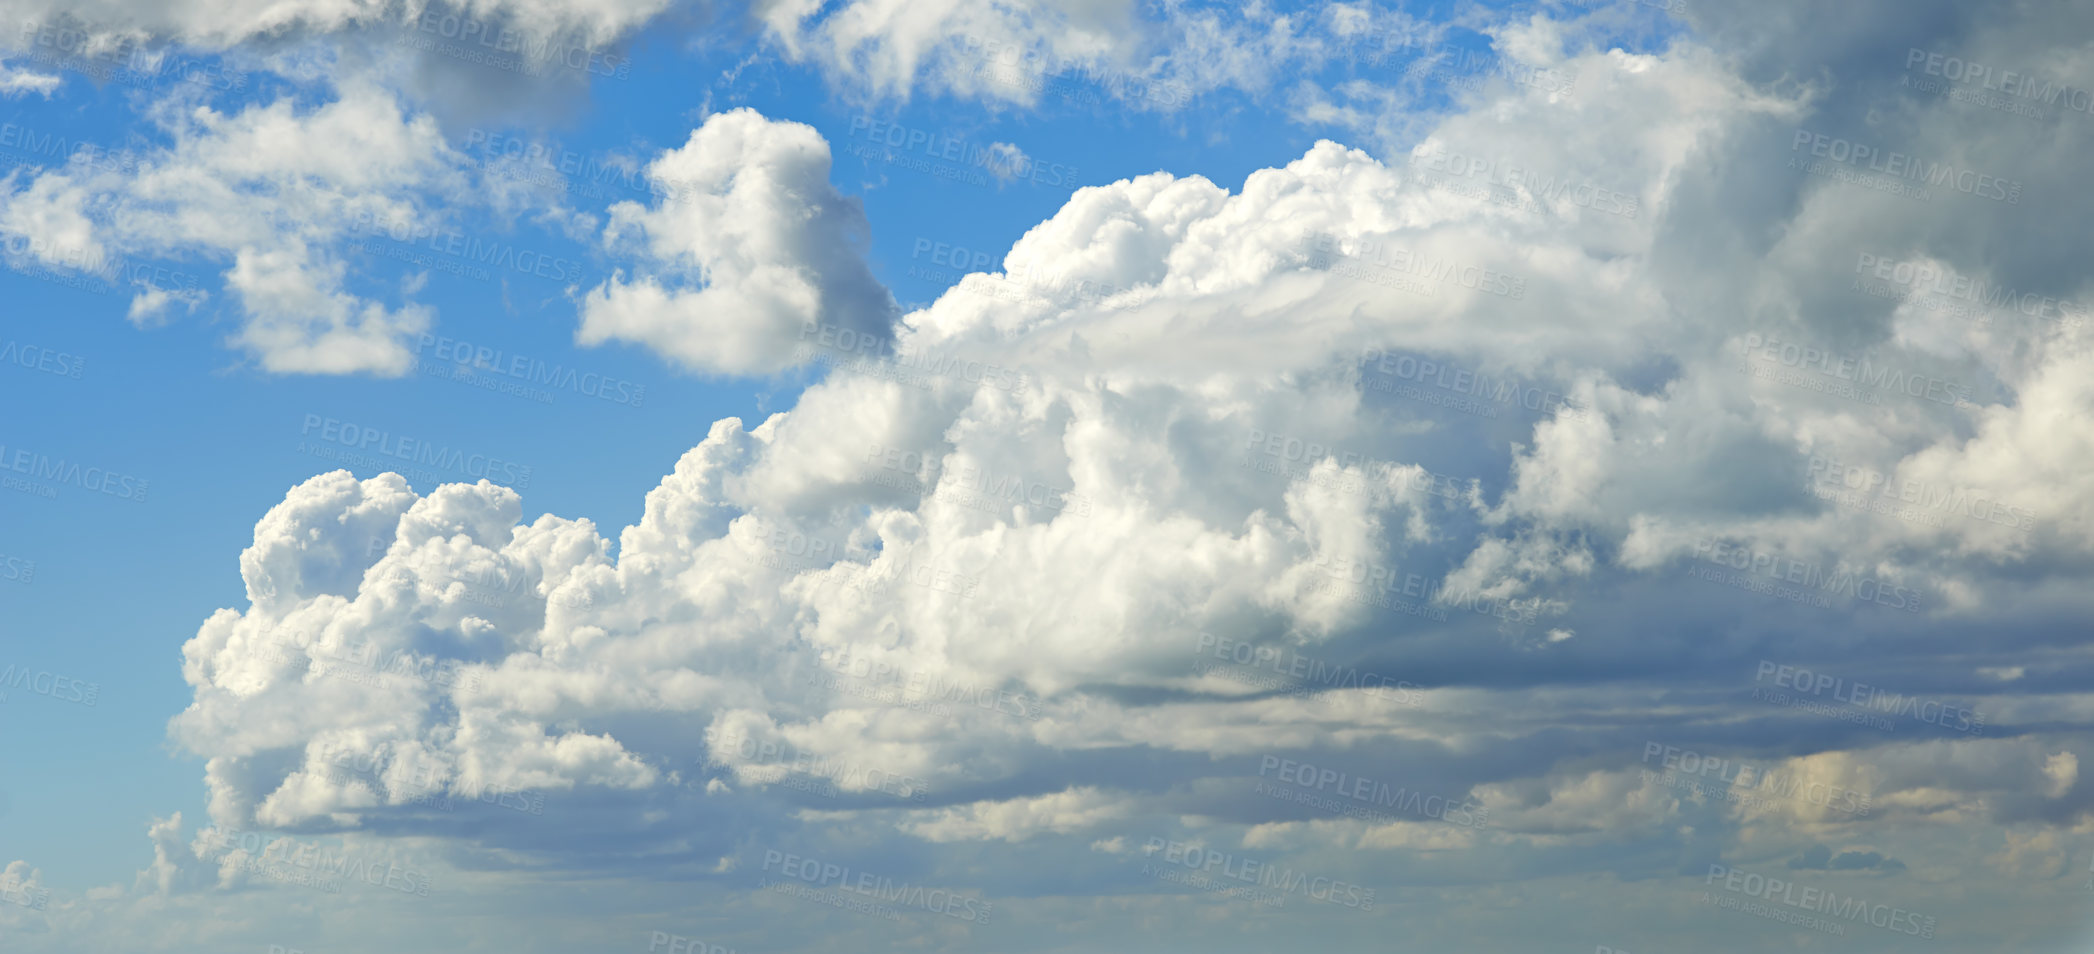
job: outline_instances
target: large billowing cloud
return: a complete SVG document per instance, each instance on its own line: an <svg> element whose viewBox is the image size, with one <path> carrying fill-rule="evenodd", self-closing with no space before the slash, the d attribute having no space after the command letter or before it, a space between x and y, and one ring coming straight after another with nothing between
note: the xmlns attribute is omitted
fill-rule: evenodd
<svg viewBox="0 0 2094 954"><path fill-rule="evenodd" d="M1328 142L1230 189L1160 173L1080 191L983 273L902 320L894 358L871 359L799 326L823 291L811 266L781 279L799 304L737 308L752 344L694 304L678 322L602 324L633 284L598 292L584 308L584 340L623 334L701 368L769 368L792 336L839 352L830 377L758 427L723 420L662 482L615 548L590 525L549 516L521 526L515 494L486 484L413 494L395 478L314 477L267 517L242 563L255 604L217 615L185 649L198 704L174 726L183 744L210 757L214 816L229 824L366 826L414 811L406 779L539 790L608 812L587 825L670 827L810 774L836 791L821 819L869 818L933 844L1127 836L1131 819L1186 816L1243 826L1245 842L1278 850L1322 844L1400 852L1444 841L1517 857L1563 838L1659 838L1689 813L1744 831L1776 822L1850 842L1875 819L2075 817L2086 799L2056 741L1978 737L1798 742L1781 707L1736 707L1764 660L1855 656L1894 631L2042 617L2015 604L2052 599L2031 558L2085 559L2081 496L2032 492L2078 454L2041 423L2083 403L2084 332L2005 310L1949 350L1929 314L1847 290L1859 253L1906 254L1928 213L1963 219L1978 199L1951 194L1914 206L1784 169L1796 128L1824 128L1806 100L1758 93L1700 49L1658 56L1597 52L1543 59L1590 97L1514 87L1387 161ZM764 284L742 257L857 260L781 223L792 195L814 216L839 213L813 133L745 112L716 117L651 172L689 194L615 212L610 232L698 270L745 300ZM1425 818L1324 819L1251 791L1268 756L1375 771L1490 818L1486 829ZM1712 638L1724 664L1687 677L1671 716L1627 715L1619 682L1550 675L1551 659L1622 664L1670 643L1672 630L1612 609L1627 594ZM1925 524L1835 505L1810 491L1830 458L1922 483L1978 488L2027 511L2030 532L1962 514ZM1759 759L1770 774L1873 797L1868 816L1807 800L1705 804L1644 754L1652 743ZM1945 402L1876 382L1869 402L1800 385L1776 338L1974 386ZM1412 689L1281 692L1212 661L1242 642L1247 660L1310 658L1402 679ZM314 662L359 647L472 676L366 685ZM1823 603L1770 608L1745 585L1798 582L1797 566L1850 575ZM1966 701L1998 685L1917 668L1912 688ZM1923 777L1904 767L1945 757L1989 769ZM326 759L344 746L374 766L345 780ZM1157 773L1128 774L1127 750L1157 752ZM1490 673L1478 664L1509 649L1533 661ZM1566 746L1554 725L1609 724ZM1784 230L1749 225L1766 205L1784 209ZM1993 264L1972 256L1942 266L1991 277ZM2033 190L2056 172L2016 165ZM1451 413L1459 398L1494 416Z"/></svg>

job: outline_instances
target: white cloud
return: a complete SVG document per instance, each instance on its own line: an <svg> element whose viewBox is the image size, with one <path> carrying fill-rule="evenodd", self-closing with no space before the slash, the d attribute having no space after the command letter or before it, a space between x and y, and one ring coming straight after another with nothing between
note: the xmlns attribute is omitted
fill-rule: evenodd
<svg viewBox="0 0 2094 954"><path fill-rule="evenodd" d="M206 106L185 109L172 99L157 110L168 144L142 152L96 154L29 177L17 172L0 198L0 232L44 264L108 276L143 274L129 314L134 324L156 322L176 300L192 309L207 297L197 272L217 269L244 319L229 340L273 373L403 373L409 365L408 342L433 324L432 309L409 301L392 306L346 291L349 270L339 248L356 223L409 223L421 218L420 195L463 183L462 159L448 148L431 118L408 114L389 94L354 85L325 105L301 110L289 97L224 114ZM129 269L137 259L173 260L165 269Z"/></svg>
<svg viewBox="0 0 2094 954"><path fill-rule="evenodd" d="M999 262L896 324L902 382L840 369L767 421L722 420L647 494L642 518L612 539L587 520L523 519L519 495L488 484L411 489L398 477L315 476L264 515L239 563L250 605L213 614L182 650L194 700L171 734L205 759L214 823L375 832L411 820L437 840L588 870L622 838L729 872L751 832L838 830L963 852L1002 842L1120 854L1146 837L1115 826L1183 827L1268 852L1372 853L1422 884L1565 870L1554 855L1632 843L1646 873L1742 847L1772 859L1808 830L1853 846L1884 817L1922 831L1982 819L2035 828L2084 817L2076 752L2060 737L1883 743L1836 719L1798 734L1799 711L1737 708L1747 671L1650 674L1686 629L1715 658L1801 646L1869 669L1913 625L1999 628L2001 663L2025 608L2083 617L2086 598L2038 577L2086 557L2084 464L2086 336L2040 325L1959 338L1914 308L1875 308L1848 289L1855 253L1970 229L2000 240L1931 259L1975 276L2008 274L2027 237L1953 204L1903 206L1781 170L1792 126L1814 120L1808 93L1766 94L1731 59L1689 44L1652 56L1573 49L1545 22L1504 29L1503 55L1576 79L1576 97L1497 81L1408 146L1385 110L1411 92L1367 83L1299 93L1318 121L1347 121L1383 154L1327 142L1237 185L1160 172L1078 191ZM431 126L383 94L352 88L331 106L178 114L135 176L68 167L11 188L0 225L49 263L204 249L248 315L236 340L276 371L396 371L427 309L352 296L332 245L356 216L419 221L419 196L461 175ZM631 341L701 371L755 374L790 366L809 320L885 335L893 306L863 265L861 213L828 183L829 148L810 128L740 110L715 116L647 167L666 198L615 207L602 236L643 263L583 297L581 341ZM758 11L794 50L888 95L912 89L959 29L1105 61L1131 49L1119 7L1043 27L1005 7L929 12L856 3L809 27L816 6L775 4ZM1739 370L1746 330L1797 336L1993 385L1974 406L1863 405ZM1706 539L1926 583L1927 611L1883 619L1865 602L1812 613L1675 574ZM1453 830L1433 819L1357 821L1251 794L1263 755L1297 751L1451 800L1469 793L1491 808L1490 830ZM1811 458L1836 453L1900 481L1985 489L2031 509L2033 536L1968 519L1930 528L1822 505L1802 488ZM1797 779L1873 794L1872 821L1796 799L1738 806L1692 799L1639 777L1635 753L1658 737L1735 751ZM1446 679L1413 703L1202 668L1201 633L1244 643L1264 656ZM1211 41L1141 74L1254 85L1298 27L1268 18L1251 48L1209 19L1184 26ZM521 830L421 817L413 796L426 783L450 792L528 787L565 805L563 825ZM233 857L182 846L180 818L156 823L140 894L258 890ZM1508 402L1393 361L1570 395L1586 414ZM2058 842L2042 831L2012 835L1989 863L2021 878L2054 873ZM1415 578L1519 609L1535 634L1431 596L1403 588ZM2012 723L2084 719L2087 699L2032 694L2013 701ZM146 286L132 317L151 321L189 292ZM1952 110L1913 120L1920 138L1961 143ZM1503 415L1450 422L1449 397L1477 399ZM2038 661L1975 668L2055 686ZM2081 276L2038 276L2052 294L2085 297ZM1443 174L1448 155L1484 159L1487 175ZM937 795L928 807L887 789L895 776ZM372 768L345 778L330 757L346 751ZM888 450L931 462L904 474ZM1364 12L1332 12L1352 37Z"/></svg>
<svg viewBox="0 0 2094 954"><path fill-rule="evenodd" d="M827 144L810 126L770 120L747 108L709 117L682 148L668 151L647 166L647 178L664 194L652 209L627 201L613 206L603 236L608 247L632 250L651 267L629 281L621 274L590 291L581 303L580 342L625 341L644 344L692 369L732 373L774 372L802 362L798 348L848 334L851 341L885 342L894 313L892 299L863 262L867 228L860 204L829 185L830 157ZM808 326L827 326L818 336L805 333Z"/></svg>
<svg viewBox="0 0 2094 954"><path fill-rule="evenodd" d="M61 78L55 75L12 67L0 62L0 97L10 98L35 93L48 98L61 82Z"/></svg>
<svg viewBox="0 0 2094 954"><path fill-rule="evenodd" d="M142 327L152 327L166 322L166 312L177 302L184 305L188 313L193 313L198 305L209 298L209 294L199 289L163 289L146 282L134 297L127 313L127 318L135 325Z"/></svg>
<svg viewBox="0 0 2094 954"><path fill-rule="evenodd" d="M1254 172L1239 191L1160 173L1084 190L1013 245L999 274L972 277L900 324L902 366L964 369L911 384L841 370L756 428L725 420L663 480L611 559L592 525L550 517L520 528L515 495L484 485L415 497L395 481L316 477L264 520L243 565L256 608L213 618L187 650L200 704L178 726L185 744L213 758L214 813L260 811L276 822L388 810L375 790L323 783L311 755L322 741L442 764L447 772L604 796L647 790L710 756L731 775L716 798L785 784L791 760L640 748L612 723L643 713L804 754L845 796L881 801L851 770L866 761L943 791L1008 783L1041 759L1121 745L1233 758L1336 738L1348 745L1482 744L1503 714L1469 725L1350 695L1112 704L1108 689L1194 687L1200 632L1353 662L1375 631L1430 639L1436 609L1475 633L1593 610L1572 583L1636 579L1690 553L1697 534L1803 553L1841 539L1844 553L1879 572L1969 573L1906 551L1861 514L1800 510L1786 475L1802 473L1813 441L1851 416L1814 393L1754 381L1717 356L1737 335L1728 310L1683 315L1664 296L1677 277L1745 268L1720 246L1704 262L1672 259L1711 148L1778 129L1802 107L1756 94L1689 47L1662 59L1595 53L1549 64L1603 95L1567 107L1536 88L1438 127L1418 154L1555 158L1557 181L1616 183L1651 213L1631 218L1532 185L1524 203L1476 202L1421 169L1324 142L1285 167ZM705 279L690 291L652 276L605 284L584 302L583 341L634 340L707 371L782 367L808 319L886 307L845 236L862 220L826 183L827 148L810 129L740 111L716 116L648 169L672 194L653 208L621 204L604 233L664 270ZM1591 408L1504 422L1494 447L1373 385L1395 348L1493 379L1538 382ZM472 690L428 684L384 691L303 679L252 661L255 644L301 631L326 647L366 635L390 650L457 661L483 680ZM1110 820L1112 785L1079 783L1065 792L1009 792L927 812L904 829L936 841L1039 837ZM1647 817L1595 815L1638 786L1589 772L1526 795L1494 786L1510 825L1540 838ZM1592 623L1543 625L1523 646L1617 644L1624 636ZM909 684L992 701L958 717L910 701ZM1398 607L1346 579L1446 582ZM494 576L526 595L491 607L446 582ZM2030 375L2077 354L2069 339L2041 338ZM1004 287L1091 285L1101 296L983 294ZM1292 459L1256 435L1331 448L1333 460ZM398 694L449 702L402 719L377 701ZM967 361L1027 370L1015 384L967 374ZM882 466L891 447L931 462L908 476ZM1983 547L1991 531L1975 525L1933 531ZM1884 804L1898 806L1944 797L1891 789ZM1507 610L1467 617L1452 593ZM1902 425L1920 436L1941 425L1933 411ZM1449 797L1480 781L1445 769ZM820 662L846 658L866 672L835 675ZM241 713L313 707L259 721Z"/></svg>
<svg viewBox="0 0 2094 954"><path fill-rule="evenodd" d="M1368 33L1379 43L1394 31L1418 29L1407 17L1379 14L1359 4L1312 15L1283 13L1264 5L1203 9L1170 4L1151 16L1138 5L1121 0L1072 6L1009 0L985 3L860 0L829 6L797 0L770 0L755 5L754 15L790 60L815 64L841 92L863 98L907 100L919 94L943 94L997 104L1053 108L1109 102L1126 109L1169 112L1187 107L1201 94L1229 88L1259 94L1295 71L1316 68Z"/></svg>
<svg viewBox="0 0 2094 954"><path fill-rule="evenodd" d="M167 4L134 0L89 0L63 3L52 0L13 0L9 11L14 22L31 22L51 31L68 30L62 47L68 52L108 50L125 41L158 40L215 50L291 34L327 34L386 24L413 24L426 15L455 41L464 19L522 29L538 35L570 34L597 42L607 41L655 17L670 5L671 0L464 0L452 3L402 5L366 0L239 0L231 2ZM40 42L49 47L54 41L49 35Z"/></svg>
<svg viewBox="0 0 2094 954"><path fill-rule="evenodd" d="M932 842L995 839L1018 843L1043 832L1063 834L1092 829L1099 824L1127 817L1133 806L1121 795L1086 787L1037 797L994 802L978 802L958 808L937 810L922 820L902 821L902 829Z"/></svg>

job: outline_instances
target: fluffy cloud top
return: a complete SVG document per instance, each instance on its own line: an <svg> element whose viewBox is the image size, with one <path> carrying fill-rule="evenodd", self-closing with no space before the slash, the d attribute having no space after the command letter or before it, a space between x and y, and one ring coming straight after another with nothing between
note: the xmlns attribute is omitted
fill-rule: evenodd
<svg viewBox="0 0 2094 954"><path fill-rule="evenodd" d="M1979 339L1962 359L1929 358L1904 332L1924 316L1851 297L1881 360L2002 378L2005 397L1894 409L1897 443L1869 438L1840 396L1748 372L1771 359L1739 329L1802 337L1822 322L1789 262L1896 239L1799 230L1751 241L1691 241L1730 208L1725 190L1787 189L1799 224L1888 200L1763 166L1721 168L1714 151L1787 141L1808 106L1758 93L1691 47L1662 58L1591 52L1546 63L1603 96L1568 104L1544 89L1508 90L1498 111L1457 117L1392 162L1328 142L1231 190L1159 173L1080 191L1003 256L1004 272L974 276L905 319L889 364L841 368L757 428L722 420L655 490L615 551L586 521L517 523L515 495L487 484L414 494L394 478L314 477L265 518L243 563L254 605L217 615L185 650L199 699L176 733L211 760L214 816L341 826L405 811L408 776L454 785L530 785L612 807L670 789L711 799L666 811L704 813L811 772L851 801L821 818L893 817L899 831L936 843L1096 835L1164 803L1138 792L1166 783L1200 794L1293 749L1366 766L1401 753L1411 782L1531 840L1652 832L1706 807L1634 771L1634 753L1672 727L1625 727L1522 770L1468 756L1508 732L1539 757L1553 723L1590 716L1615 689L1572 685L1507 706L1473 673L1406 699L1345 683L1307 694L1248 693L1199 654L1220 645L1381 672L1466 671L1480 641L1524 653L1628 655L1654 637L1595 598L1745 553L1740 579L1771 572L1763 553L1872 580L1830 611L1855 625L1855 650L1885 625L1882 593L1911 594L1897 617L1948 626L1982 608L1943 595L2001 592L2012 573L1952 558L1967 552L2085 554L2075 499L2024 497L2034 529L2008 541L1985 519L1909 524L1814 495L1812 461L1832 456L1963 482L2054 409L2042 383L2089 359L2084 332L2038 323L2019 328L2015 374ZM874 288L843 240L859 221L825 183L827 150L807 128L740 111L716 117L649 170L672 193L653 209L620 205L605 235L708 282L673 294L648 279L608 283L585 302L582 339L630 338L702 369L773 368L804 322ZM1946 803L1997 815L2070 812L2079 791L2056 749L1982 740L1956 744L2037 783L2042 796L2009 806L2007 771L1924 782L1897 774L1913 745L1831 752L1778 742L1779 712L1751 719L1771 775L1875 794L1881 816L1923 820ZM1192 814L1251 826L1266 846L1336 837L1391 852L1434 843L1422 821L1304 821L1280 805L1209 793ZM475 677L366 685L300 664L364 645ZM1820 803L1745 803L1717 813L1728 826L1854 827L1863 821ZM1671 605L1714 626L1756 597L1706 579ZM1470 196L1468 156L1505 169L1549 156L1553 169L1512 180L1509 202ZM1115 769L1108 752L1133 747L1195 758L1139 780ZM371 776L345 781L325 769L340 745L374 761ZM1509 412L1479 423L1453 419L1442 393ZM1741 681L1755 662L1783 645L1728 654ZM1702 280L1734 285L1728 304L1694 288ZM867 764L909 785L868 782ZM1632 111L1634 134L1601 120Z"/></svg>
<svg viewBox="0 0 2094 954"><path fill-rule="evenodd" d="M891 297L863 261L867 226L858 201L840 194L829 182L830 156L827 142L805 124L770 120L746 107L710 117L681 148L666 152L647 166L646 175L661 195L653 209L625 201L613 206L603 239L612 248L630 248L650 269L629 280L620 274L589 292L581 304L580 342L593 345L615 340L644 344L694 370L745 374L777 371L805 360L798 352L804 343L843 336L885 349L896 312Z"/></svg>

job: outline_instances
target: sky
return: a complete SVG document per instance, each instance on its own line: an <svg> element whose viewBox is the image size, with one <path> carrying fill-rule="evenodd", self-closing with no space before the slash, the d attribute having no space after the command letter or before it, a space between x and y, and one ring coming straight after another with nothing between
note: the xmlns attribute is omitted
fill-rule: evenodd
<svg viewBox="0 0 2094 954"><path fill-rule="evenodd" d="M2094 138L2094 7L2068 2L1576 0L1513 4L521 0L409 2L0 0L0 765L0 950L28 952L1236 952L1366 946L1399 952L2083 951L2094 939L2094 789L2079 769L2094 718L2094 344L2087 177Z"/></svg>

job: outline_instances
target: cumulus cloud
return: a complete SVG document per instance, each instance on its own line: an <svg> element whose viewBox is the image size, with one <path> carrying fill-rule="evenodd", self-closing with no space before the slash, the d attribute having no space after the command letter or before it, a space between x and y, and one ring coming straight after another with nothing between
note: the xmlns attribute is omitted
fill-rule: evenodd
<svg viewBox="0 0 2094 954"><path fill-rule="evenodd" d="M630 201L614 205L602 237L609 247L629 249L650 268L629 280L620 274L589 292L581 304L580 342L593 345L615 340L644 344L692 369L731 373L773 372L802 362L801 345L846 336L846 343L885 344L894 315L892 298L863 261L867 229L860 204L829 185L829 146L810 126L769 119L746 107L708 118L681 148L665 152L644 170L662 197L652 209Z"/></svg>
<svg viewBox="0 0 2094 954"><path fill-rule="evenodd" d="M721 420L646 495L641 519L612 536L588 520L524 516L515 491L325 473L299 484L261 518L239 563L247 606L218 610L182 648L193 699L170 733L206 763L212 831L266 827L332 837L418 832L472 864L494 853L592 873L641 862L719 875L757 864L745 834L953 858L1011 843L1114 863L1159 838L1371 868L1373 876L1461 887L1604 862L1632 882L1731 857L1852 877L1908 878L1921 853L1878 836L1979 822L2008 826L1983 861L2011 878L2055 878L2065 850L2050 827L2087 823L2074 735L2090 711L2072 671L2016 658L2087 607L2068 576L2087 559L2084 417L2089 332L2009 305L1954 326L1879 278L1869 261L1909 261L2053 301L2087 298L2080 270L2028 265L2042 238L2076 228L2073 150L2033 151L1971 111L1910 103L1866 117L1829 108L1816 89L1773 83L1793 53L1773 45L1742 59L1697 41L1630 55L1540 18L1490 25L1500 65L1444 115L1384 121L1417 85L1366 83L1297 91L1308 121L1341 125L1364 147L1329 141L1234 184L1160 171L1078 191L998 260L904 316L863 264L863 213L829 184L829 146L810 128L740 110L717 115L646 167L660 200L614 206L602 240L640 263L581 297L580 341L636 343L699 372L771 373L821 353L850 359L766 421ZM381 93L351 89L333 106L190 113L129 177L69 166L11 187L0 226L52 263L205 247L248 316L236 340L274 371L398 371L427 311L349 295L329 245L355 216L414 221L417 194L457 174L432 130ZM957 66L971 34L1030 53L1140 64L1132 8L1096 7L1048 21L1018 11L776 3L755 11L789 51L887 95L934 75L951 92L1027 100ZM1988 198L1944 192L1922 203L1798 167L1822 136L1911 146L1960 167L2013 170L2033 198L2008 229ZM257 890L253 851L185 845L179 817L155 823L137 894ZM1918 704L1884 717L1852 693L1745 699L1770 656L1896 684ZM1175 29L1214 42L1138 72L1200 86L1264 82L1227 20L1184 14ZM532 792L564 812L559 832L431 813L426 797ZM1335 36L1376 36L1380 14L1348 6L1315 21ZM1647 756L1655 744L1718 760L1684 784ZM1257 12L1263 50L1306 50L1292 19ZM1958 492L2011 503L2009 524L1936 505ZM189 299L151 285L132 314L150 321ZM1710 41L1752 48L1753 25L1710 21ZM1865 356L1899 386L1837 370ZM292 222L256 218L261 202L295 205ZM879 344L870 362L831 330ZM287 190L291 168L332 185Z"/></svg>
<svg viewBox="0 0 2094 954"><path fill-rule="evenodd" d="M10 175L0 193L0 231L12 252L54 268L109 278L135 290L128 317L144 326L162 321L177 301L192 310L212 295L205 283L214 271L241 311L241 322L229 341L274 373L404 373L411 357L406 345L434 322L431 308L407 300L391 306L347 290L350 268L341 245L353 232L421 223L433 215L419 199L426 190L456 189L465 171L431 119L408 113L392 96L375 88L356 85L323 105L302 109L289 97L228 112L167 102L157 114L167 143L138 152L80 151L55 169Z"/></svg>
<svg viewBox="0 0 2094 954"><path fill-rule="evenodd" d="M1656 727L1582 746L1583 767L1485 767L1460 753L1511 731L1541 751L1547 722L1592 713L1601 688L1507 705L1447 696L1421 713L1349 687L1274 698L1202 667L1201 639L1399 672L1464 658L1463 638L1539 653L1625 653L1651 633L1594 605L1589 587L1628 587L1743 552L1737 578L1769 573L1769 553L1927 593L1898 619L1952 619L1939 591L1996 592L2005 579L1941 555L1982 550L2008 560L2084 546L2046 524L2010 545L1984 520L1918 527L1827 504L1807 487L1813 457L1875 446L1833 396L1737 370L1772 361L1737 331L1803 335L1815 313L1792 301L1794 262L1894 240L1801 231L1760 243L1689 238L1729 213L1732 191L1777 190L1804 223L1826 206L1881 201L1780 169L1807 100L1762 93L1692 45L1661 56L1566 51L1524 26L1508 48L1598 94L1565 103L1555 90L1508 85L1493 108L1448 118L1410 152L1381 158L1327 141L1235 188L1161 172L1079 191L984 273L903 318L879 374L844 366L759 426L724 420L661 481L615 551L585 520L517 524L517 498L487 484L415 494L394 478L315 477L265 518L242 564L254 605L214 617L185 651L200 703L176 725L184 744L210 757L214 815L288 825L400 813L405 773L446 784L534 786L616 804L668 785L727 804L822 782L828 819L906 808L919 788L951 803L911 809L898 830L935 843L1083 837L1128 816L1133 780L1104 753L1130 746L1190 755L1179 784L1211 784L1200 761L1336 744L1326 757L1359 767L1374 750L1425 758L1406 783L1488 807L1494 824L1535 846L1656 831L1681 814L1716 809L1720 825L1858 826L1857 817L1805 798L1720 807L1634 776L1634 756ZM878 330L890 306L849 241L863 220L827 183L827 147L810 129L743 110L716 116L647 168L664 199L615 207L605 240L640 251L654 271L605 283L583 301L582 341L632 340L697 369L747 373L786 366L811 320ZM1771 751L1779 774L1863 793L1890 815L2065 812L2003 795L2006 764L2057 803L2077 776L2055 753L1968 740L1990 777L1909 779L1896 752ZM2020 339L2020 370L1984 408L1921 405L1891 412L1912 461L1982 460L1951 422L2017 419L2086 350L2077 335L2037 326ZM1220 792L1195 815L1261 827L1263 841L1313 831L1393 852L1442 838L1408 818L1368 825ZM332 659L357 641L476 678L365 686L257 655ZM1732 615L1755 596L1709 579L1678 610ZM346 745L382 766L354 783L330 779L322 753ZM710 743L650 744L630 719L702 728ZM1872 627L1886 610L1871 588L1830 609ZM1476 424L1423 397L1465 398L1506 413ZM1921 363L1881 314L1878 352ZM1717 158L1771 142L1776 160L1740 169ZM1508 190L1514 202L1474 198L1471 177ZM1494 170L1555 164L1505 185ZM1693 287L1705 280L1737 288L1728 301ZM1780 713L1754 720L1767 747ZM904 796L868 771L910 780Z"/></svg>

